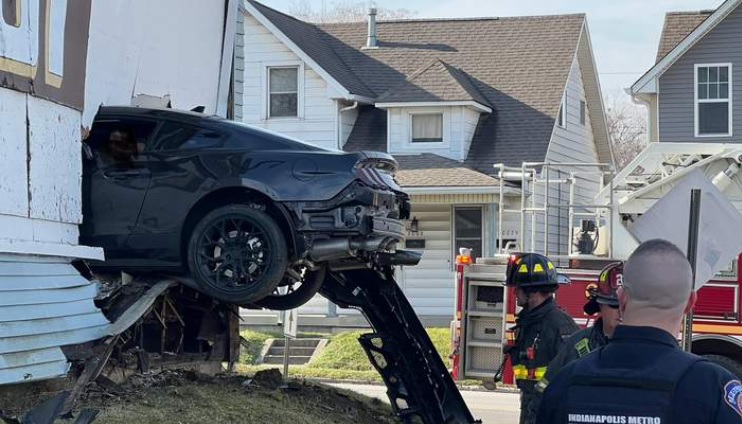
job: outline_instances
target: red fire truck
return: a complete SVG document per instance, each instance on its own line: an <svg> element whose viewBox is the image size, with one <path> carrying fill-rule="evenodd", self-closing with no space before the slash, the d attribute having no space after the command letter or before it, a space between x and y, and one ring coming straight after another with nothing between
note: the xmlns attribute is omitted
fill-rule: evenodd
<svg viewBox="0 0 742 424"><path fill-rule="evenodd" d="M519 179L522 195L519 208L508 210L501 196L497 235L520 223L520 240L510 241L510 245L499 248L492 257L472 258L468 249L462 248L457 258L456 287L456 310L452 326L452 374L456 380L477 379L490 383L503 362L505 348L512 339L512 330L518 310L513 290L504 286L506 265L511 253L532 251L545 254L558 264L559 272L569 276L572 283L559 287L555 301L583 327L592 324L583 312L587 285L596 282L600 270L612 261L625 260L638 243L628 230L634 221L649 209L689 173L700 169L738 210L742 211L742 176L739 172L742 161L742 147L722 144L695 144L653 143L620 172L614 175L601 164L524 164L519 170L498 166L501 185L510 179ZM709 358L742 378L742 318L740 314L742 277L739 272L742 256L735 252L727 267L721 270L699 290L692 327L692 352ZM553 252L546 236L534 235L542 225L543 233L549 233L550 208L568 208L569 225L567 253ZM600 175L600 181L592 204L574 202L575 192L580 181L588 181L587 174ZM549 193L550 185L568 184L562 194L568 201L555 200ZM512 371L506 360L502 379L505 385L513 384ZM509 213L519 213L521 220L502 219ZM550 180L549 173L568 177ZM598 241L598 232L604 240ZM593 167L586 171L580 168Z"/></svg>

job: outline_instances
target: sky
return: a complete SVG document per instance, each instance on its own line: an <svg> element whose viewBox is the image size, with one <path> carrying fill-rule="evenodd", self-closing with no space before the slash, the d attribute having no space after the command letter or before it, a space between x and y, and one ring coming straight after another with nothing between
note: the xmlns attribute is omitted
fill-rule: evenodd
<svg viewBox="0 0 742 424"><path fill-rule="evenodd" d="M574 13L586 13L594 52L604 96L625 96L623 90L631 85L654 64L665 13L669 11L697 11L717 8L724 0L395 0L375 0L376 6L387 8L404 8L415 12L415 18L519 16ZM264 4L287 13L296 0L261 0ZM313 9L321 10L322 6L329 8L335 0L305 0Z"/></svg>

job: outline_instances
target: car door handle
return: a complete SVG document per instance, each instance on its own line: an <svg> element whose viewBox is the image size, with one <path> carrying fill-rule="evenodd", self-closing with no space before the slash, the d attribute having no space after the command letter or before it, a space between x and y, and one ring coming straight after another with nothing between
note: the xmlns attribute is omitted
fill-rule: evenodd
<svg viewBox="0 0 742 424"><path fill-rule="evenodd" d="M130 177L137 176L142 174L142 170L110 170L102 172L104 177L110 179L124 179Z"/></svg>

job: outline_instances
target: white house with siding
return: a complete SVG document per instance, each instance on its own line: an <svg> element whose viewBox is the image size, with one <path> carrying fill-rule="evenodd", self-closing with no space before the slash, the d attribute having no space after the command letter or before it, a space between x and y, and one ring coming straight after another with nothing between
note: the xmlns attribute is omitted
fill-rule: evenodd
<svg viewBox="0 0 742 424"><path fill-rule="evenodd" d="M333 149L385 151L395 156L400 165L398 181L412 197L413 217L407 247L424 252L420 265L399 270L398 280L419 315L429 322L447 323L454 311L454 261L459 247L472 247L477 257L497 253L499 185L494 163L520 167L522 162L613 163L599 85L586 18L583 14L533 17L405 20L375 22L375 15L368 15L369 22L316 24L306 23L253 0L246 0L242 16L244 48L237 52L235 82L242 87L242 121ZM567 211L550 210L549 254L567 254L569 225ZM347 314L318 297L300 310L303 315L333 316ZM520 242L519 218L511 214L503 217L503 240ZM521 186L509 182L503 195L508 208L520 207ZM576 197L589 200L598 187L577 175ZM551 203L567 203L567 189L550 191ZM537 250L543 250L544 231L537 230Z"/></svg>

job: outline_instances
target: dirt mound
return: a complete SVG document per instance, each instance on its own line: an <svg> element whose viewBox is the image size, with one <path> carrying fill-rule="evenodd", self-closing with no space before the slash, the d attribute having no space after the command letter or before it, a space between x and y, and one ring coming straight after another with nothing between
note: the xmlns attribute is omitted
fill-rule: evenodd
<svg viewBox="0 0 742 424"><path fill-rule="evenodd" d="M91 408L101 411L94 423L112 424L160 422L165 423L198 423L209 422L232 423L260 423L269 422L298 424L343 423L364 424L397 423L389 406L379 401L349 392L310 382L291 380L286 384L277 369L258 372L253 377L233 374L210 376L188 371L166 371L156 374L143 374L132 376L122 386L105 379L100 379L88 389L76 406L76 410Z"/></svg>

